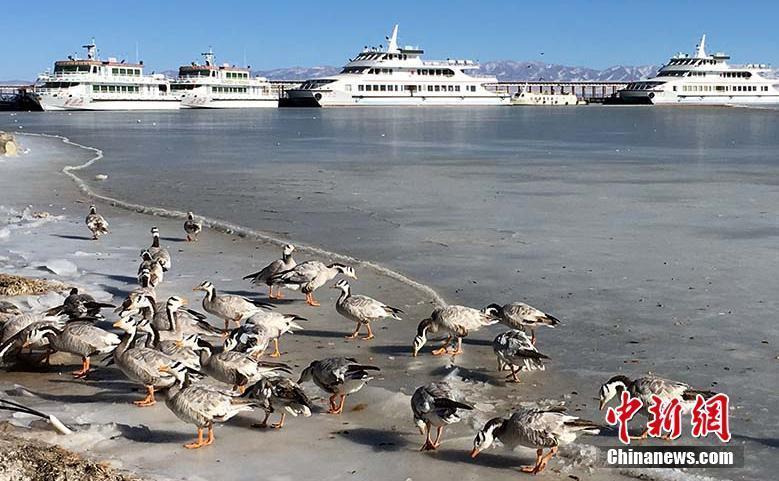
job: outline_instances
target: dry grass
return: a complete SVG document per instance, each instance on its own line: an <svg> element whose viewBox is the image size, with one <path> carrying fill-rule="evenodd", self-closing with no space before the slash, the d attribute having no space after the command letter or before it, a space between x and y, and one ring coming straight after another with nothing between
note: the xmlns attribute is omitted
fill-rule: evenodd
<svg viewBox="0 0 779 481"><path fill-rule="evenodd" d="M0 296L5 296L9 297L23 295L41 295L53 291L61 291L67 288L63 283L56 281L52 281L44 279L28 278L22 276L0 273Z"/></svg>

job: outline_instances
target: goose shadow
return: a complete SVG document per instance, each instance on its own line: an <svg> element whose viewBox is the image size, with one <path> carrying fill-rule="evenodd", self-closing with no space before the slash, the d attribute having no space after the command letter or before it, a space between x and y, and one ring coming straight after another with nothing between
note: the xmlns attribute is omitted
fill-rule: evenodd
<svg viewBox="0 0 779 481"><path fill-rule="evenodd" d="M73 235L61 234L51 234L52 236L70 240L93 240L92 237L86 236Z"/></svg>
<svg viewBox="0 0 779 481"><path fill-rule="evenodd" d="M303 329L303 330L295 332L294 336L313 337L336 338L344 338L345 336L344 331L327 331L321 330Z"/></svg>
<svg viewBox="0 0 779 481"><path fill-rule="evenodd" d="M117 428L120 432L121 436L131 441L142 443L168 443L175 442L179 443L193 440L194 435L189 433L169 430L151 429L145 425L132 426L123 424L116 424Z"/></svg>
<svg viewBox="0 0 779 481"><path fill-rule="evenodd" d="M169 237L161 236L160 239L164 241L181 243L182 242L187 242L186 238L180 237Z"/></svg>
<svg viewBox="0 0 779 481"><path fill-rule="evenodd" d="M447 450L441 450L429 452L431 456L441 460L453 463L463 463L473 465L481 465L493 468L508 469L518 469L521 465L533 464L535 459L528 457L516 455L514 456L481 452L478 457L474 459L470 457L470 452L463 450L445 449Z"/></svg>
<svg viewBox="0 0 779 481"><path fill-rule="evenodd" d="M493 373L488 373L467 368L459 365L449 366L442 365L435 368L431 373L436 376L441 376L441 377L449 375L453 369L457 369L457 376L464 380L476 381L493 385L501 385L502 383L491 374Z"/></svg>
<svg viewBox="0 0 779 481"><path fill-rule="evenodd" d="M105 284L100 284L100 287L106 292L116 297L123 298L128 295L128 291L124 289L118 288L117 287Z"/></svg>
<svg viewBox="0 0 779 481"><path fill-rule="evenodd" d="M366 428L358 428L336 431L331 433L355 443L371 447L373 451L379 452L394 451L398 451L405 448L408 444L406 440L400 433L376 429Z"/></svg>
<svg viewBox="0 0 779 481"><path fill-rule="evenodd" d="M779 448L779 438L765 438L749 436L747 435L733 434L733 439L738 439L752 442L764 445L765 446L775 448Z"/></svg>
<svg viewBox="0 0 779 481"><path fill-rule="evenodd" d="M105 403L129 403L136 398L141 398L133 395L132 391L121 389L107 389L99 392L84 394L53 394L40 392L29 390L28 391L37 397L49 401L67 404L82 404Z"/></svg>
<svg viewBox="0 0 779 481"><path fill-rule="evenodd" d="M410 341L408 344L390 345L377 345L369 347L370 351L377 354L383 354L397 356L406 355L411 356L413 349Z"/></svg>
<svg viewBox="0 0 779 481"><path fill-rule="evenodd" d="M119 282L123 282L121 283L136 285L138 282L138 276L130 276L115 274L99 273L95 273L95 275L103 276L103 277Z"/></svg>

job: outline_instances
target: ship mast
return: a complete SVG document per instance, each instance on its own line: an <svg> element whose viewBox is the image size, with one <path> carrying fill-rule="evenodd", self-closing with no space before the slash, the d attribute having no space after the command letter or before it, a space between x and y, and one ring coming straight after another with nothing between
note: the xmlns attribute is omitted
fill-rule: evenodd
<svg viewBox="0 0 779 481"><path fill-rule="evenodd" d="M706 34L703 34L699 44L697 46L695 56L697 58L706 58L707 56L705 49L706 38Z"/></svg>
<svg viewBox="0 0 779 481"><path fill-rule="evenodd" d="M204 58L205 64L206 66L210 66L214 65L214 62L215 56L213 52L211 47L210 46L208 52L201 53L201 54Z"/></svg>
<svg viewBox="0 0 779 481"><path fill-rule="evenodd" d="M387 51L389 53L396 53L399 51L397 41L398 25L396 24L393 28L390 36L386 38L388 42Z"/></svg>
<svg viewBox="0 0 779 481"><path fill-rule="evenodd" d="M95 60L96 58L96 46L94 38L92 38L92 41L88 44L82 46L83 49L84 47L87 51L87 60Z"/></svg>

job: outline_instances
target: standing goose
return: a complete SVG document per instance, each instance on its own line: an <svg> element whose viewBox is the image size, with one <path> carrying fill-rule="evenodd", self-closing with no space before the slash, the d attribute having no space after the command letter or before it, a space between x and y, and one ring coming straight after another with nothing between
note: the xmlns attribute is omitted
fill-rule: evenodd
<svg viewBox="0 0 779 481"><path fill-rule="evenodd" d="M550 359L546 355L539 353L526 333L519 330L510 330L498 335L494 340L492 346L498 362L498 371L502 371L507 366L511 372L508 382L520 383L517 373L522 370L545 370L542 359Z"/></svg>
<svg viewBox="0 0 779 481"><path fill-rule="evenodd" d="M68 319L64 316L47 316L44 314L24 314L12 318L3 325L0 347L0 362L7 355L11 353L16 354L20 353L23 348L23 344L28 340L28 334L35 329L41 327L52 326L62 329ZM44 337L40 342L30 343L25 347L32 349L46 346L47 350L43 361L48 364L51 351L48 347L48 340Z"/></svg>
<svg viewBox="0 0 779 481"><path fill-rule="evenodd" d="M156 316L157 308L156 295L153 288L143 287L135 289L129 293L121 305L113 311L121 317L127 317L135 315L140 315L143 319L150 320Z"/></svg>
<svg viewBox="0 0 779 481"><path fill-rule="evenodd" d="M270 426L275 429L279 429L283 427L287 412L296 417L300 415L307 417L311 416L311 402L299 384L286 377L271 377L262 379L247 389L242 396L254 399L265 409L266 415L262 422L253 426L264 428L268 426L267 422L271 414L277 411L281 411L281 416L279 422Z"/></svg>
<svg viewBox="0 0 779 481"><path fill-rule="evenodd" d="M167 249L160 246L160 236L159 229L155 226L151 228L151 233L153 238L151 246L147 249L152 255L153 259L161 261L161 265L164 271L168 271L171 267L171 257Z"/></svg>
<svg viewBox="0 0 779 481"><path fill-rule="evenodd" d="M17 316L23 314L19 307L12 303L8 301L0 300L0 325L6 322L10 319Z"/></svg>
<svg viewBox="0 0 779 481"><path fill-rule="evenodd" d="M368 371L381 371L378 367L358 364L355 358L335 357L314 361L301 373L298 383L302 383L311 380L319 387L330 394L328 414L341 414L344 408L345 398L350 394L356 393L369 381L373 378ZM341 402L336 406L335 401L338 396Z"/></svg>
<svg viewBox="0 0 779 481"><path fill-rule="evenodd" d="M129 380L145 385L147 396L141 400L134 401L135 406L144 407L156 404L154 393L155 389L169 388L175 381L174 377L159 370L162 366L171 364L175 361L156 349L145 347L133 347L139 325L139 321L129 318L120 318L113 326L122 330L126 333L114 351L114 362Z"/></svg>
<svg viewBox="0 0 779 481"><path fill-rule="evenodd" d="M246 280L251 279L251 283L257 285L263 283L269 286L269 299L281 299L284 297L279 286L275 295L273 291L274 283L270 280L275 274L293 269L297 264L292 255L295 249L292 244L287 244L283 247L282 258L275 260L260 271L248 275L242 278ZM292 287L297 288L297 286Z"/></svg>
<svg viewBox="0 0 779 481"><path fill-rule="evenodd" d="M67 324L61 329L51 325L44 325L33 328L29 333L23 347L41 342L44 338L48 340L49 349L54 351L65 352L82 356L82 369L72 373L75 378L84 378L90 372L90 357L97 354L108 354L120 343L119 337L112 333L99 328L87 322L72 322Z"/></svg>
<svg viewBox="0 0 779 481"><path fill-rule="evenodd" d="M252 325L257 327L264 337L274 342L274 352L269 355L272 357L278 357L282 354L279 349L279 339L282 335L295 330L302 330L303 328L294 321L305 321L308 319L292 314L284 314L276 312L257 311L246 319L246 325Z"/></svg>
<svg viewBox="0 0 779 481"><path fill-rule="evenodd" d="M696 389L685 383L666 379L650 375L644 376L631 380L627 376L617 375L609 379L600 389L599 395L600 399L600 409L602 410L611 399L626 391L633 397L642 401L642 408L637 412L646 417L651 417L648 409L652 402L652 395L657 396L666 404L674 400L679 401L682 407L682 413L689 413L692 409L699 394L707 399L715 395L712 391ZM640 436L636 437L631 436L632 439L645 439L649 435L647 427Z"/></svg>
<svg viewBox="0 0 779 481"><path fill-rule="evenodd" d="M426 440L420 450L424 451L437 449L440 445L440 441L443 429L447 425L459 422L458 409L472 410L473 406L455 400L451 386L445 382L434 382L419 387L411 397L411 406L415 423L420 428L420 433L426 435ZM437 430L436 441L431 441L431 433L433 425Z"/></svg>
<svg viewBox="0 0 779 481"><path fill-rule="evenodd" d="M340 263L334 263L327 265L319 261L313 261L304 262L295 266L294 268L272 275L269 281L271 284L294 289L300 288L305 295L307 304L314 306L320 305L313 296L314 291L336 277L339 273L351 278L357 278L354 268Z"/></svg>
<svg viewBox="0 0 779 481"><path fill-rule="evenodd" d="M356 338L359 334L362 324L366 326L368 333L364 340L369 340L374 338L370 322L389 317L398 320L402 319L397 315L404 312L400 309L392 307L370 297L362 295L352 295L350 285L347 280L342 279L332 287L341 290L341 294L336 302L336 311L346 318L356 323L355 331L351 335L346 337L350 339Z"/></svg>
<svg viewBox="0 0 779 481"><path fill-rule="evenodd" d="M521 471L536 474L544 470L548 462L557 452L559 447L573 442L581 433L593 435L599 434L601 427L595 423L566 414L564 407L558 407L545 410L541 409L521 409L512 414L510 418L494 418L487 422L474 439L474 446L470 457L475 458L480 452L490 447L496 438L508 449L513 450L519 445L536 449L536 461L534 465L521 467ZM548 453L544 454L545 447L550 449Z"/></svg>
<svg viewBox="0 0 779 481"><path fill-rule="evenodd" d="M258 325L247 323L236 328L231 331L224 340L223 347L223 351L232 351L246 353L255 359L259 359L269 345L271 338L262 325Z"/></svg>
<svg viewBox="0 0 779 481"><path fill-rule="evenodd" d="M198 436L197 441L183 445L188 449L195 449L212 444L214 440L213 427L214 422L224 422L241 412L252 410L254 406L234 397L231 393L201 384L191 384L191 375L187 368L179 363L174 363L157 368L162 373L171 375L177 380L167 391L165 397L165 404L178 418L187 423L197 426ZM203 429L207 429L207 439L203 439Z"/></svg>
<svg viewBox="0 0 779 481"><path fill-rule="evenodd" d="M415 357L427 341L427 334L442 331L449 335L439 349L432 351L433 355L441 355L445 354L458 355L462 353L462 338L467 336L471 332L476 331L481 328L499 322L497 318L490 314L473 308L457 305L451 305L444 307L439 307L433 310L430 317L421 321L417 329L417 334L413 343L413 353ZM457 350L449 351L448 347L453 338L457 338Z"/></svg>
<svg viewBox="0 0 779 481"><path fill-rule="evenodd" d="M243 392L248 385L258 381L263 376L275 373L291 372L288 365L281 363L273 363L265 361L259 361L244 353L229 351L215 353L212 345L201 338L198 342L198 348L200 352L200 363L202 371L217 380L232 385L234 390Z"/></svg>
<svg viewBox="0 0 779 481"><path fill-rule="evenodd" d="M272 309L272 305L258 301L252 301L244 297L236 295L218 294L216 289L210 281L204 281L192 291L205 291L205 296L202 302L203 309L207 312L223 320L224 322L224 330L228 329L230 320L239 325L241 320L263 307Z"/></svg>
<svg viewBox="0 0 779 481"><path fill-rule="evenodd" d="M195 219L193 212L187 212L187 219L184 223L184 230L186 234L187 241L189 242L198 240L198 236L202 230L202 222Z"/></svg>
<svg viewBox="0 0 779 481"><path fill-rule="evenodd" d="M531 342L535 344L536 337L535 332L536 327L540 326L544 326L553 328L561 322L558 319L548 314L525 303L516 302L501 306L497 304L491 304L485 308L486 312L499 319L501 323L513 329L522 329L529 328L531 335Z"/></svg>
<svg viewBox="0 0 779 481"><path fill-rule="evenodd" d="M97 302L91 295L83 293L79 293L79 288L73 287L70 291L68 296L64 299L62 304L46 311L46 315L53 315L64 314L72 319L86 317L96 318L100 316L101 309L106 308L115 308L114 304Z"/></svg>
<svg viewBox="0 0 779 481"><path fill-rule="evenodd" d="M108 223L102 215L98 214L95 206L91 204L88 214L85 219L86 225L93 234L93 240L97 240L101 236L109 233L108 229L109 225Z"/></svg>
<svg viewBox="0 0 779 481"><path fill-rule="evenodd" d="M186 299L176 296L170 296L163 306L159 302L156 307L156 312L151 322L153 327L157 329L163 339L180 339L186 334L194 333L205 336L221 336L224 331L209 324L205 319L205 315L194 310L186 308L187 303Z"/></svg>

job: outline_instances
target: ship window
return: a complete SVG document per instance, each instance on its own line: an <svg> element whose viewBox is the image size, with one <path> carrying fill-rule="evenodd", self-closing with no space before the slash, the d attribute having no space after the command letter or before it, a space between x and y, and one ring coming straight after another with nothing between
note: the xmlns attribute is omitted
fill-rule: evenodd
<svg viewBox="0 0 779 481"><path fill-rule="evenodd" d="M358 84L358 91L364 91L364 87L361 83L359 86Z"/></svg>
<svg viewBox="0 0 779 481"><path fill-rule="evenodd" d="M460 92L460 87L461 86L457 85L453 88L455 88L455 92Z"/></svg>
<svg viewBox="0 0 779 481"><path fill-rule="evenodd" d="M93 85L93 92L99 92L100 90L100 86L98 85Z"/></svg>
<svg viewBox="0 0 779 481"><path fill-rule="evenodd" d="M381 85L380 87L380 91L386 91L386 85Z"/></svg>

